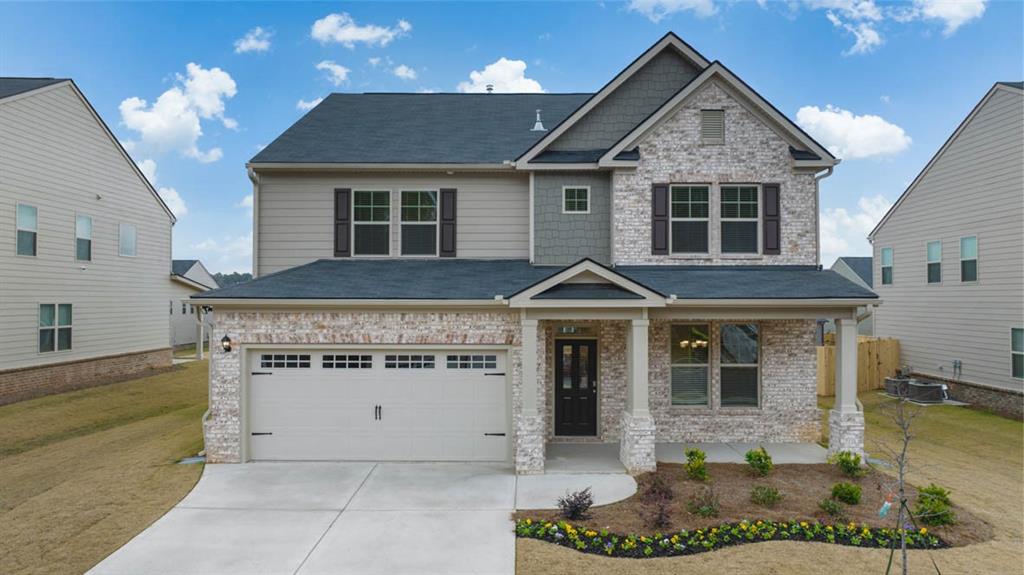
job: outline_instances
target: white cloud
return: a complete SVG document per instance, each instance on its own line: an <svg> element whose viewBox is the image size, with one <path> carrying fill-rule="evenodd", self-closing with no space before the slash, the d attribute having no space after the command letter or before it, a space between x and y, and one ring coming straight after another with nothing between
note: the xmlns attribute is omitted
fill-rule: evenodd
<svg viewBox="0 0 1024 575"><path fill-rule="evenodd" d="M236 84L228 73L219 68L204 69L200 64L188 63L186 76L176 75L176 84L161 94L151 105L139 97L131 97L122 101L119 106L122 122L126 127L139 133L142 142L134 142L130 145L134 148L141 144L157 152L177 151L187 157L191 157L205 163L216 161L222 157L222 150L215 148L205 151L199 149L198 141L202 133L202 120L219 120L227 129L236 129L238 124L235 120L225 116L226 105L225 100L234 97L237 92Z"/></svg>
<svg viewBox="0 0 1024 575"><path fill-rule="evenodd" d="M980 18L985 12L987 0L915 0L914 4L922 19L931 19L940 20L945 23L944 35L948 37L954 33L958 28L974 19Z"/></svg>
<svg viewBox="0 0 1024 575"><path fill-rule="evenodd" d="M438 93L437 92L437 90L429 88L423 87L421 87L417 89L417 93L426 94Z"/></svg>
<svg viewBox="0 0 1024 575"><path fill-rule="evenodd" d="M495 62L486 66L483 70L470 72L470 81L460 82L457 87L459 92L470 93L484 93L488 84L493 85L494 92L533 93L540 93L544 91L540 83L533 79L525 77L526 63L522 60L512 60L502 57Z"/></svg>
<svg viewBox="0 0 1024 575"><path fill-rule="evenodd" d="M248 234L240 236L226 236L220 239L209 238L201 242L191 245L191 248L201 253L204 261L210 268L231 271L250 271L252 262L252 232Z"/></svg>
<svg viewBox="0 0 1024 575"><path fill-rule="evenodd" d="M323 97L319 97L312 100L308 101L300 99L296 104L296 108L299 110L306 111L310 110L315 107L323 101Z"/></svg>
<svg viewBox="0 0 1024 575"><path fill-rule="evenodd" d="M881 194L873 197L861 197L858 201L857 209L851 214L845 208L825 209L820 216L821 242L821 263L828 267L837 258L842 256L871 255L871 247L866 237L892 205Z"/></svg>
<svg viewBox="0 0 1024 575"><path fill-rule="evenodd" d="M823 110L815 106L805 106L799 109L796 116L797 123L828 148L831 153L845 159L853 159L893 155L905 150L913 141L900 126L890 123L875 114L855 115L851 112L827 104Z"/></svg>
<svg viewBox="0 0 1024 575"><path fill-rule="evenodd" d="M878 7L873 0L804 0L804 4L811 10L825 9L831 12L839 12L845 17L855 20L867 20L876 21L884 19L882 12Z"/></svg>
<svg viewBox="0 0 1024 575"><path fill-rule="evenodd" d="M393 69L393 74L399 78L406 80L413 80L417 78L417 74L415 70L403 64L398 66Z"/></svg>
<svg viewBox="0 0 1024 575"><path fill-rule="evenodd" d="M156 181L156 173L157 165L155 161L147 158L137 163L137 166L152 186Z"/></svg>
<svg viewBox="0 0 1024 575"><path fill-rule="evenodd" d="M879 46L883 44L883 40L881 36L875 28L873 23L865 22L861 22L854 25L844 22L832 12L828 12L826 16L834 26L839 27L854 35L856 40L854 45L842 53L845 55L863 54L872 52Z"/></svg>
<svg viewBox="0 0 1024 575"><path fill-rule="evenodd" d="M271 46L270 39L273 33L258 26L246 32L245 36L239 39L234 42L235 53L261 52L265 52L269 50Z"/></svg>
<svg viewBox="0 0 1024 575"><path fill-rule="evenodd" d="M240 208L246 209L250 211L253 209L253 195L249 194L237 203L236 202L235 207Z"/></svg>
<svg viewBox="0 0 1024 575"><path fill-rule="evenodd" d="M176 218L180 218L188 213L188 210L184 200L174 188L168 187L162 187L157 190L160 197L171 211Z"/></svg>
<svg viewBox="0 0 1024 575"><path fill-rule="evenodd" d="M412 28L412 24L402 19L393 27L382 26L370 24L359 26L349 14L344 13L333 13L315 21L311 29L311 37L325 44L330 42L339 43L350 49L354 48L356 43L363 43L369 46L386 46L399 37L406 35Z"/></svg>
<svg viewBox="0 0 1024 575"><path fill-rule="evenodd" d="M330 60L324 60L314 66L319 70L327 71L327 79L337 86L339 86L347 81L348 77L349 69Z"/></svg>
<svg viewBox="0 0 1024 575"><path fill-rule="evenodd" d="M879 98L882 103L888 104L892 101L889 95L881 95Z"/></svg>
<svg viewBox="0 0 1024 575"><path fill-rule="evenodd" d="M657 24L663 19L678 12L689 11L699 18L709 17L718 11L713 0L630 0L627 10L638 12Z"/></svg>
<svg viewBox="0 0 1024 575"><path fill-rule="evenodd" d="M375 67L379 65L382 61L381 57L370 57L369 59L368 57L368 62L371 66Z"/></svg>

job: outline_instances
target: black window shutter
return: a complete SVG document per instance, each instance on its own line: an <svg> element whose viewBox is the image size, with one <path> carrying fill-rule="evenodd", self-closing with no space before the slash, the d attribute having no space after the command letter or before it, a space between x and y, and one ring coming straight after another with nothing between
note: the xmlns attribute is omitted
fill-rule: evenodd
<svg viewBox="0 0 1024 575"><path fill-rule="evenodd" d="M669 255L669 196L667 184L654 184L652 187L652 255Z"/></svg>
<svg viewBox="0 0 1024 575"><path fill-rule="evenodd" d="M763 184L763 208L762 212L763 226L763 255L781 255L781 223L780 200L780 184Z"/></svg>
<svg viewBox="0 0 1024 575"><path fill-rule="evenodd" d="M457 190L453 188L442 188L440 191L440 236L439 257L456 257L456 194Z"/></svg>
<svg viewBox="0 0 1024 575"><path fill-rule="evenodd" d="M351 257L350 234L351 217L350 213L351 201L351 189L347 188L337 188L335 192L334 219L334 253L335 257Z"/></svg>

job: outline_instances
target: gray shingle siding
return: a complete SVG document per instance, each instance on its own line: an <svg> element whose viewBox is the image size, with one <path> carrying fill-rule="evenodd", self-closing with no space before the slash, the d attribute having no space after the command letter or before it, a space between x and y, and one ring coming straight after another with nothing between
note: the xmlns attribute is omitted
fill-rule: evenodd
<svg viewBox="0 0 1024 575"><path fill-rule="evenodd" d="M567 265L586 257L605 264L610 263L610 175L605 172L537 172L534 177L534 262L541 265L557 264ZM590 188L589 199L590 214L562 214L563 186L586 186Z"/></svg>

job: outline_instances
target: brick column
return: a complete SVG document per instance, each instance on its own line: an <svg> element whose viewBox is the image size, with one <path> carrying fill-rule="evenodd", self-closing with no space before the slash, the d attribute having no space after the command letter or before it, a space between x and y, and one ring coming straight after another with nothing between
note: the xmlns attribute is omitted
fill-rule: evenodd
<svg viewBox="0 0 1024 575"><path fill-rule="evenodd" d="M522 364L521 409L515 416L515 465L517 474L535 474L544 472L545 450L545 421L538 408L539 389L538 374L538 320L521 319Z"/></svg>
<svg viewBox="0 0 1024 575"><path fill-rule="evenodd" d="M855 319L836 319L835 342L835 386L836 392L834 408L830 411L829 422L829 453L834 454L841 451L849 451L863 455L864 431L864 417L857 403L857 374L858 354L857 327Z"/></svg>
<svg viewBox="0 0 1024 575"><path fill-rule="evenodd" d="M649 356L648 336L649 319L636 319L631 321L630 335L627 341L628 374L627 405L622 417L622 427L620 443L620 459L629 473L634 474L654 470L656 466L655 455L655 423L649 411L649 376L648 372Z"/></svg>

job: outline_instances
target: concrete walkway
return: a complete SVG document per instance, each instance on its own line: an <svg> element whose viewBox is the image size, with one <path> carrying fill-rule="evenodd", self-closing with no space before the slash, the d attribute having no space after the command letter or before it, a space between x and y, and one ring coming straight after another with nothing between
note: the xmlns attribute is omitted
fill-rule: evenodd
<svg viewBox="0 0 1024 575"><path fill-rule="evenodd" d="M293 463L208 465L194 490L166 515L88 572L92 575L263 574L513 574L515 565L515 544L511 514L515 508L550 508L565 491L591 487L599 505L632 496L637 486L626 474L550 474L517 478L509 466L480 464L325 463Z"/></svg>

